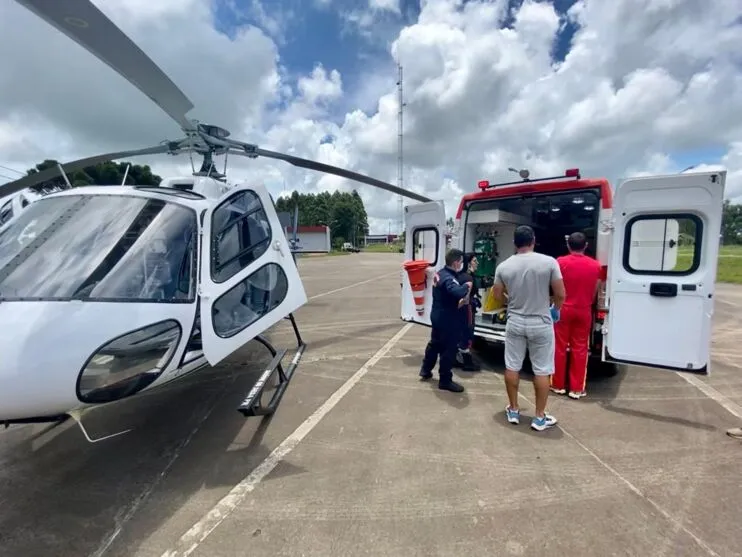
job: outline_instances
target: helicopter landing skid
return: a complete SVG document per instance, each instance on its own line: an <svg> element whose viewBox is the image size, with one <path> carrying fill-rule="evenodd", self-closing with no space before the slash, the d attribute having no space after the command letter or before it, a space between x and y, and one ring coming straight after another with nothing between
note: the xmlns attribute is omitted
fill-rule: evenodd
<svg viewBox="0 0 742 557"><path fill-rule="evenodd" d="M297 342L297 351L285 371L281 362L288 349L277 351L270 342L260 334L254 339L266 347L273 357L271 361L265 369L237 410L246 417L257 416L269 416L274 414L289 384L306 348L306 344L301 337L293 314L289 314L286 319L290 320ZM278 384L270 400L266 406L261 405L261 397L266 386L275 372L278 376Z"/></svg>
<svg viewBox="0 0 742 557"><path fill-rule="evenodd" d="M68 415L76 422L83 434L86 439L90 443L95 443L113 438L122 435L133 430L129 429L112 434L99 437L94 439L90 437L82 421L82 417L86 410L84 409L82 410L74 410L69 412Z"/></svg>

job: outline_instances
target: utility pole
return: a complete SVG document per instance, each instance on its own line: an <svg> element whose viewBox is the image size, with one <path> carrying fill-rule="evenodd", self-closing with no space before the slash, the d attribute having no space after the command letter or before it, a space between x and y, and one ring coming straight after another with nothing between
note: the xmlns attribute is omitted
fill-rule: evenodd
<svg viewBox="0 0 742 557"><path fill-rule="evenodd" d="M398 88L398 156L397 183L398 187L403 188L403 109L405 105L403 94L403 72L402 65L398 63L398 80L397 84ZM398 234L402 235L404 218L403 215L403 196L399 194L398 201L398 222L397 224Z"/></svg>

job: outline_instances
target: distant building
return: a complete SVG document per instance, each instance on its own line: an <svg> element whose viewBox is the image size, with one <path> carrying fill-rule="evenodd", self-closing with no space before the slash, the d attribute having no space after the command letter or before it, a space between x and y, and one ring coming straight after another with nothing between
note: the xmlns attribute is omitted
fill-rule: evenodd
<svg viewBox="0 0 742 557"><path fill-rule="evenodd" d="M397 241L399 237L395 234L369 234L364 237L364 245L368 246L374 244L388 244L393 243Z"/></svg>
<svg viewBox="0 0 742 557"><path fill-rule="evenodd" d="M329 253L331 250L331 244L330 231L329 227L325 225L309 226L303 226L299 225L297 229L297 242L296 251L299 253ZM291 242L294 236L294 231L292 226L286 226L285 229L286 238Z"/></svg>

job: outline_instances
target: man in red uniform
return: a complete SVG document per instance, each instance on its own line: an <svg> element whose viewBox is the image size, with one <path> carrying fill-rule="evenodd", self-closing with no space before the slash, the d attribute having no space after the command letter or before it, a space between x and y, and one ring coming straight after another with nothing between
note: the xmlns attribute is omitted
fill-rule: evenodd
<svg viewBox="0 0 742 557"><path fill-rule="evenodd" d="M578 399L586 395L585 389L589 341L591 332L593 304L598 290L600 274L600 263L584 253L587 246L585 234L576 231L566 239L570 254L556 259L562 272L566 293L566 299L561 309L559 321L555 325L555 368L551 388L557 394L564 394L568 389L570 398ZM567 381L567 346L570 350L568 382Z"/></svg>

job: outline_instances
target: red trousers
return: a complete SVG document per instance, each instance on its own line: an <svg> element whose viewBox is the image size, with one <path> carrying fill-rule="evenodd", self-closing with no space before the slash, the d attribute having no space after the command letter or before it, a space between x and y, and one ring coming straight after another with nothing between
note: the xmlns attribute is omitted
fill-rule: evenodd
<svg viewBox="0 0 742 557"><path fill-rule="evenodd" d="M555 371L552 377L552 387L556 389L566 389L573 392L585 391L589 343L592 321L592 311L590 307L582 308L563 306L560 312L560 319L555 325ZM570 347L569 370L567 370L567 347ZM569 380L567 385L567 371Z"/></svg>

